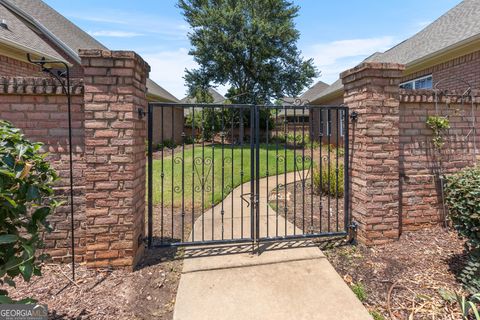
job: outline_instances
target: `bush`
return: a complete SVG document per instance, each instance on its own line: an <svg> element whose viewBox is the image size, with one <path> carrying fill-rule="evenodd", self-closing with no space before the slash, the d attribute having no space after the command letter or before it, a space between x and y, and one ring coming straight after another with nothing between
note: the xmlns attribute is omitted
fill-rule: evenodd
<svg viewBox="0 0 480 320"><path fill-rule="evenodd" d="M337 192L336 167L336 162L331 160L330 165L330 170L328 170L328 164L327 160L323 160L321 173L319 166L315 166L313 173L313 178L314 188L317 192L321 192L333 196L342 197L344 193L344 165L339 163L338 174L338 195ZM328 182L330 176L330 187Z"/></svg>
<svg viewBox="0 0 480 320"><path fill-rule="evenodd" d="M165 148L172 149L176 148L177 145L176 144L172 139L164 139L163 142L162 142L157 145L157 149L160 150L164 149Z"/></svg>
<svg viewBox="0 0 480 320"><path fill-rule="evenodd" d="M460 274L460 279L468 290L474 293L480 291L480 168L471 168L463 170L456 174L446 177L445 200L449 210L449 215L454 227L462 238L466 238L466 249L469 255L467 264Z"/></svg>
<svg viewBox="0 0 480 320"><path fill-rule="evenodd" d="M191 128L195 127L195 130L199 130L200 134L200 138L204 140L210 140L214 137L215 133L220 132L221 128L221 111L214 108L204 108L200 110L195 110L195 112L190 112L187 116L185 120L185 126ZM199 129L203 126L203 130Z"/></svg>
<svg viewBox="0 0 480 320"><path fill-rule="evenodd" d="M54 200L52 187L57 175L40 151L42 144L29 142L20 131L12 126L9 122L0 120L0 285L6 284L11 286L15 286L14 278L21 275L25 281L29 281L33 275L41 276L41 268L40 263L46 256L36 256L36 250L42 247L43 243L40 237L40 232L44 230L51 231L50 227L45 218L60 204ZM12 303L7 290L0 290L0 303ZM27 302L32 300L26 299L20 302Z"/></svg>
<svg viewBox="0 0 480 320"><path fill-rule="evenodd" d="M189 145L189 144L193 144L195 143L195 139L192 136L188 135L186 136L185 136L183 140L184 144Z"/></svg>

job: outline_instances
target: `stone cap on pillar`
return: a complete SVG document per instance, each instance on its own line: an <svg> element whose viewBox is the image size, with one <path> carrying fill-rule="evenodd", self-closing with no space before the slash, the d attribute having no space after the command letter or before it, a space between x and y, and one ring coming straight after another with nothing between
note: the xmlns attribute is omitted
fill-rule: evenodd
<svg viewBox="0 0 480 320"><path fill-rule="evenodd" d="M135 60L137 64L144 67L146 72L150 72L151 69L148 63L139 55L133 51L129 51L117 50L113 51L100 49L79 49L79 55L82 60L92 58L102 58L109 59L109 58L117 60ZM81 63L84 65L84 62Z"/></svg>
<svg viewBox="0 0 480 320"><path fill-rule="evenodd" d="M398 93L401 78L405 69L405 65L401 64L393 63L363 62L355 67L345 71L340 74L344 87L345 95L348 95L351 90L357 91L358 89L377 92L379 91L394 92Z"/></svg>
<svg viewBox="0 0 480 320"><path fill-rule="evenodd" d="M401 78L405 69L405 65L396 63L390 63L368 62L363 62L355 67L345 71L340 74L343 84L346 84L360 80L367 77L372 78Z"/></svg>

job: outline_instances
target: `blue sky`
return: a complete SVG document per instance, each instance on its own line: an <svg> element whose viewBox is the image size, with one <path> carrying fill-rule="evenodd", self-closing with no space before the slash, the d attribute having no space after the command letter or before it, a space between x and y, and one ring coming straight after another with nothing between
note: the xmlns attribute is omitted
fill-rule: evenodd
<svg viewBox="0 0 480 320"><path fill-rule="evenodd" d="M293 1L301 7L296 23L301 35L298 45L306 58L314 58L315 63L322 73L321 80L330 84L337 79L340 72L356 64L376 51L383 51L414 34L460 2L459 0L405 0L401 1L389 0L340 0L335 1L317 0L297 0ZM70 1L60 0L43 0L47 3L111 49L135 50L152 66L151 78L179 98L183 97L186 91L183 78L185 68L194 68L195 64L188 54L190 46L187 36L189 28L176 5L176 0L117 0L113 1L85 0ZM223 93L225 88L218 88Z"/></svg>

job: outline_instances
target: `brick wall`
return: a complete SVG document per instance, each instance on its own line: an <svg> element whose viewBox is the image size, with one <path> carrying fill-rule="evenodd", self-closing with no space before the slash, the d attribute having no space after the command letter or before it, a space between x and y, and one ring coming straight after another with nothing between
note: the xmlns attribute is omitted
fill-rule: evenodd
<svg viewBox="0 0 480 320"><path fill-rule="evenodd" d="M43 150L49 153L49 159L59 174L61 179L57 183L55 188L57 196L62 200L69 201L69 157L68 142L67 101L66 96L62 94L62 88L58 83L49 78L42 78L0 77L0 119L11 121L16 126L22 129L28 138L33 141L39 141L45 144ZM72 106L74 157L75 224L76 228L77 261L82 261L85 248L85 220L84 173L85 169L84 156L84 132L83 87L79 85L72 88L73 93ZM54 229L53 233L45 235L46 247L55 260L70 260L70 209L68 204L61 207L49 219Z"/></svg>
<svg viewBox="0 0 480 320"><path fill-rule="evenodd" d="M427 227L445 222L441 192L442 176L476 164L480 159L480 130L475 131L480 121L480 91L473 90L472 97L461 96L462 91L414 91L400 90L398 86L403 66L392 64L364 63L341 74L345 89L345 101L351 112L356 111L359 119L351 122L350 132L351 152L352 157L350 174L352 219L359 224L358 239L365 244L377 244L395 240L405 230L409 231ZM445 143L441 150L434 148L432 142L433 132L426 124L427 117L436 115L448 117L451 128L443 135Z"/></svg>
<svg viewBox="0 0 480 320"><path fill-rule="evenodd" d="M468 82L472 88L480 88L480 50L472 53L459 57L420 71L409 75L403 78L401 82L410 80L427 75L432 74L434 84L439 83L438 88L440 89L457 90L465 90L469 87L462 81Z"/></svg>
<svg viewBox="0 0 480 320"><path fill-rule="evenodd" d="M443 173L451 173L467 166L472 166L474 162L474 132L472 128L472 100L468 97L462 100L460 96L453 95L448 97L440 95L436 98L432 91L403 91L400 96L400 179L402 223L403 230L414 230L443 222L444 217L442 207L442 202L439 176ZM432 146L432 131L426 125L427 117L435 115L448 116L451 127L444 135L445 143L444 147L439 151ZM479 98L474 98L474 112L478 129L480 120ZM480 146L480 130L476 132L477 151ZM478 150L476 157L480 157Z"/></svg>
<svg viewBox="0 0 480 320"><path fill-rule="evenodd" d="M0 55L0 76L6 77L10 76L25 77L43 77L44 75L41 71L39 67L32 64L14 59L6 56Z"/></svg>
<svg viewBox="0 0 480 320"><path fill-rule="evenodd" d="M404 66L396 64L368 63L363 63L358 66L340 74L345 88L345 104L353 111L358 112L358 120L352 123L350 130L350 137L352 161L350 165L351 184L351 211L352 217L358 224L358 240L369 245L383 243L397 239L399 235L399 205L398 201L399 181L399 112L398 87Z"/></svg>
<svg viewBox="0 0 480 320"><path fill-rule="evenodd" d="M138 108L147 109L146 82L150 68L135 52L121 51L80 50L80 54L85 72L85 101L86 163L87 167L85 172L86 182L87 248L86 255L87 264L92 267L114 266L119 267L133 267L142 253L144 232L146 175L145 169L146 163L145 147L146 129L146 119L138 119Z"/></svg>

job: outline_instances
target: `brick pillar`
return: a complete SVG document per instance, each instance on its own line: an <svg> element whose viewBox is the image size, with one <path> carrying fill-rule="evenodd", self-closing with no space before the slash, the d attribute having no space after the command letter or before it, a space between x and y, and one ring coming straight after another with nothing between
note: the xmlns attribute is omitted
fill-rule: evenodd
<svg viewBox="0 0 480 320"><path fill-rule="evenodd" d="M80 50L80 55L85 74L84 84L85 92L85 156L87 167L85 174L86 182L86 211L87 223L86 240L87 244L86 253L87 265L91 267L112 266L117 267L133 267L141 256L143 249L145 198L145 157L146 119L139 119L138 108L147 109L146 90L146 81L150 68L135 52L124 51Z"/></svg>
<svg viewBox="0 0 480 320"><path fill-rule="evenodd" d="M344 85L344 102L350 108L350 112L358 112L358 120L352 123L350 136L352 157L353 161L351 165L351 211L353 220L358 224L358 240L368 245L379 244L396 240L399 236L399 130L399 83L405 66L397 64L371 63L367 62L342 73L341 77Z"/></svg>

